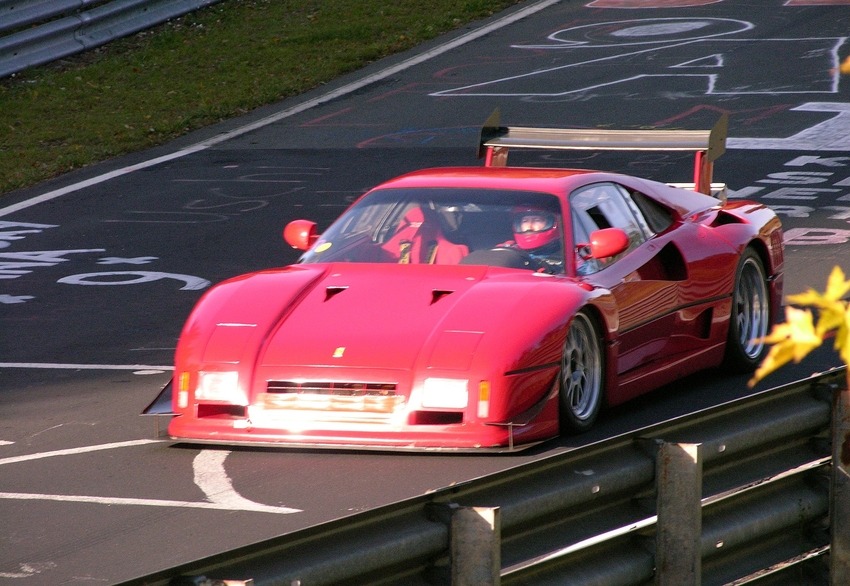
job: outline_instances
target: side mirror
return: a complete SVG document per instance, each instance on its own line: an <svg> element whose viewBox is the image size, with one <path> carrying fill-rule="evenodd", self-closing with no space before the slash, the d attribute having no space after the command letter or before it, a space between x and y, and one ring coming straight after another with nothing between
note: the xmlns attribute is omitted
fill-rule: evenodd
<svg viewBox="0 0 850 586"><path fill-rule="evenodd" d="M621 228L608 228L595 231L590 235L590 243L584 244L579 244L577 248L584 259L603 259L613 257L625 251L629 246L629 239L627 234Z"/></svg>
<svg viewBox="0 0 850 586"><path fill-rule="evenodd" d="M291 246L296 249L305 251L309 249L318 238L316 223L308 220L295 220L287 224L283 232L283 239Z"/></svg>

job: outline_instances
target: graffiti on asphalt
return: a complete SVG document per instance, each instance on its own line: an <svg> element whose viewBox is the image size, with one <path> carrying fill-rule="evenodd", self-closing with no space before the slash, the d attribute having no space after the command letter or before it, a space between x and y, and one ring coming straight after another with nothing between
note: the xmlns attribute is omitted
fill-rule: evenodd
<svg viewBox="0 0 850 586"><path fill-rule="evenodd" d="M836 94L839 82L839 50L847 40L846 36L806 38L779 38L759 39L739 37L756 28L752 22L726 18L655 18L614 21L571 27L549 34L543 44L512 45L511 49L556 54L567 63L432 93L435 97L492 96L510 96L532 99L538 97L583 100L590 96L613 95L625 98L662 94L665 98L708 96L806 94ZM575 79L594 79L593 84L575 85ZM623 77L622 71L636 72Z"/></svg>
<svg viewBox="0 0 850 586"><path fill-rule="evenodd" d="M98 255L106 252L105 248L82 249L7 251L14 242L59 226L51 224L46 224L0 221L0 280L18 279L40 269L44 269L67 263L83 255ZM98 285L105 286L142 284L166 279L175 280L183 283L179 290L200 290L209 286L210 282L205 279L190 275L158 271L117 271L115 270L66 275L58 279L58 283L77 285ZM100 256L95 262L101 265L146 265L157 261L158 257L149 256L133 257ZM21 304L35 299L34 295L13 295L0 293L0 304Z"/></svg>
<svg viewBox="0 0 850 586"><path fill-rule="evenodd" d="M124 210L121 216L104 221L110 223L181 224L195 224L225 222L243 215L263 209L275 201L285 200L295 207L303 199L310 198L306 182L328 174L329 168L311 167L270 167L262 166L244 170L235 165L224 166L225 176L215 176L194 178L184 176L173 180L171 185L179 185L179 193L169 200L180 206L173 209L163 209L161 201L157 201L157 208L151 210L138 206L133 209ZM194 192L187 194L182 186L187 184L198 185L215 184L202 194Z"/></svg>

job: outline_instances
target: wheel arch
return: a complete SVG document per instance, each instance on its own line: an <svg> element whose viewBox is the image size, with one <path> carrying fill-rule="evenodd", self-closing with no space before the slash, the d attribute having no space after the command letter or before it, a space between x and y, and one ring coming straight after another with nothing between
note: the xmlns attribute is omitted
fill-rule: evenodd
<svg viewBox="0 0 850 586"><path fill-rule="evenodd" d="M759 238L754 238L744 245L742 249L742 255L747 249L751 249L757 254L769 279L774 274L775 270L772 258L765 242Z"/></svg>
<svg viewBox="0 0 850 586"><path fill-rule="evenodd" d="M761 238L755 237L748 242L742 249L741 253L742 255L749 249L753 250L757 255L762 264L768 282L769 294L770 311L769 315L771 327L780 322L782 318L783 276L782 265L777 266L776 255L771 253L771 246Z"/></svg>
<svg viewBox="0 0 850 586"><path fill-rule="evenodd" d="M617 377L616 328L616 307L610 299L608 303L587 303L577 310L587 313L600 337L600 345L603 355L603 362L602 409L607 409L609 401L610 391L616 385Z"/></svg>

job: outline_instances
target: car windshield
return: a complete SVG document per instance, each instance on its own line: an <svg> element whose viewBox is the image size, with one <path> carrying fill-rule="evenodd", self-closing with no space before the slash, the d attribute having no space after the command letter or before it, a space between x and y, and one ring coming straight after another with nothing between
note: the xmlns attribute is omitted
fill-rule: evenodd
<svg viewBox="0 0 850 586"><path fill-rule="evenodd" d="M303 263L330 262L358 262L412 264L479 264L525 269L550 273L564 273L563 225L558 197L548 193L479 189L418 188L414 189L385 189L372 192L347 211L325 231L316 243L299 260Z"/></svg>

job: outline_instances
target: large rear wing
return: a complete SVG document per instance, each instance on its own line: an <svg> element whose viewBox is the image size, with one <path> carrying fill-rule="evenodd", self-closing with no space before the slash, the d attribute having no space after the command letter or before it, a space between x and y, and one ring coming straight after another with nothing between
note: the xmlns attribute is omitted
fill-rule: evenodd
<svg viewBox="0 0 850 586"><path fill-rule="evenodd" d="M500 126L500 113L497 108L484 124L480 136L478 156L485 159L485 166L506 166L509 150L514 149L653 151L690 151L695 153L693 184L676 184L709 195L725 187L721 184L712 184L713 164L725 151L729 115L723 114L711 130L604 130L509 127Z"/></svg>

